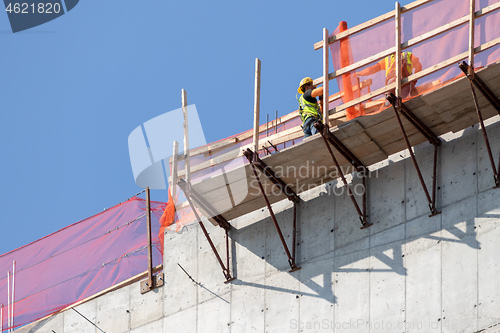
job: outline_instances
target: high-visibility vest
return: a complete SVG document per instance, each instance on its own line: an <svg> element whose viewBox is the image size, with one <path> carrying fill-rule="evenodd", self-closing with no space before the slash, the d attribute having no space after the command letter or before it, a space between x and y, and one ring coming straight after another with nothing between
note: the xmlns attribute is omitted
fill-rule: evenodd
<svg viewBox="0 0 500 333"><path fill-rule="evenodd" d="M412 53L410 52L403 52L401 56L402 60L402 71L403 77L408 77L412 72L413 68L412 57ZM395 76L395 56L393 53L389 58L389 56L385 58L386 79L387 78L391 76Z"/></svg>
<svg viewBox="0 0 500 333"><path fill-rule="evenodd" d="M304 99L303 95L301 95L299 99L299 114L302 121L303 122L308 118L312 116L316 118L321 120L322 118L322 114L318 103L312 103Z"/></svg>

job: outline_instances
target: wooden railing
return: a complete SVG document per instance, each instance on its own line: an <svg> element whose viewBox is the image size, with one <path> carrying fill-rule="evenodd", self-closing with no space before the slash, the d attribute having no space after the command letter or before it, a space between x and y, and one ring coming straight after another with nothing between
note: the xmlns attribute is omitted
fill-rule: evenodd
<svg viewBox="0 0 500 333"><path fill-rule="evenodd" d="M470 64L474 63L474 55L500 44L500 37L474 48L474 21L479 18L500 8L500 1L496 3L476 11L474 7L475 0L471 0L469 14L407 41L401 41L401 15L436 0L419 0L401 7L397 2L394 10L364 23L328 38L328 29L323 30L323 40L314 44L314 50L323 49L323 76L314 80L315 85L323 84L325 95L328 95L328 82L350 72L357 70L369 64L380 60L392 54L400 54L404 50L466 24L469 24L469 50L459 54L407 77L403 77L400 62L396 72L396 82L383 87L333 108L329 110L329 103L343 98L343 92L332 95L324 101L325 119L331 124L345 117L348 108L393 90L395 90L397 96L401 96L401 87L468 58ZM328 72L329 56L329 45L335 42L366 30L390 19L394 19L395 35L395 46L345 67L332 72ZM208 157L231 148L241 142L250 138L254 135L254 131L248 131L239 135L208 145L190 150L190 157L201 155ZM252 143L242 146L238 146L228 152L191 167L192 174L214 166L228 162L242 156L244 151L248 148L254 148ZM301 126L296 126L274 134L260 140L258 146L261 151L269 140L276 146L303 137ZM284 123L298 117L299 112L295 111L277 119L270 126ZM259 125L258 132L262 133L266 132L267 124ZM178 161L184 160L184 154L179 154L174 158ZM177 177L185 176L185 170L179 170ZM171 157L170 164L175 159Z"/></svg>
<svg viewBox="0 0 500 333"><path fill-rule="evenodd" d="M335 120L345 116L345 110L360 103L364 102L376 96L384 94L395 89L396 96L401 96L401 87L447 67L467 58L472 68L474 64L474 55L500 44L500 37L474 48L474 20L488 14L500 8L500 1L475 12L475 0L470 0L470 9L469 14L461 18L411 39L405 42L401 42L401 14L415 9L425 4L431 3L436 0L419 0L402 7L396 1L396 6L395 10L335 35L314 44L316 50L323 48L325 55L330 44L375 26L390 19L394 19L395 31L395 46L333 72L325 74L321 77L314 80L314 84L318 85L341 76L350 72L361 68L369 64L382 59L393 54L398 58L402 51L465 24L469 24L469 50L432 66L407 77L402 77L401 63L397 61L396 74L396 82L383 87L360 97L328 110L329 120L333 114Z"/></svg>

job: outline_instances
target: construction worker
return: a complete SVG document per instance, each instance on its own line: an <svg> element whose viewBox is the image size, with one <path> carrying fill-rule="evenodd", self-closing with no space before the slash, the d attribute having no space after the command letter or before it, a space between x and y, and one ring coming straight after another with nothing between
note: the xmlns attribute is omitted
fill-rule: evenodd
<svg viewBox="0 0 500 333"><path fill-rule="evenodd" d="M382 70L385 70L386 76L385 84L387 85L396 81L396 68L395 55L393 54L383 59L376 64L367 68L357 72L357 76L363 76L370 75ZM423 69L418 57L414 56L411 52L404 52L401 54L402 66L402 74L403 78L410 76L415 69L415 74ZM401 94L402 94L401 98L406 98L415 95L415 87L416 81L412 81L411 83L402 87Z"/></svg>
<svg viewBox="0 0 500 333"><path fill-rule="evenodd" d="M309 77L305 77L300 81L298 91L301 96L297 99L299 102L299 114L302 121L302 126L304 134L304 138L308 137L317 133L314 123L322 121L322 108L323 88L316 88L313 84L313 80ZM317 97L319 97L320 103L318 103Z"/></svg>

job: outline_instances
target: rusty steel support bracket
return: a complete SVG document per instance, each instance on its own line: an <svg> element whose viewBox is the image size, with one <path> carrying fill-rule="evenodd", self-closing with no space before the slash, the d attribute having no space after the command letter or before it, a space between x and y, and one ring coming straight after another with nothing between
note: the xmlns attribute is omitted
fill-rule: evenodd
<svg viewBox="0 0 500 333"><path fill-rule="evenodd" d="M155 289L164 285L163 273L153 275L153 266L152 245L151 222L151 211L150 188L147 186L145 190L146 194L146 205L147 231L148 245L147 243L148 261L148 278L140 282L140 290L142 294Z"/></svg>
<svg viewBox="0 0 500 333"><path fill-rule="evenodd" d="M225 284L235 279L236 278L231 276L229 265L229 240L228 233L231 227L231 225L220 215L213 215L213 217L220 227L225 230L226 252L226 266L223 262L215 246L198 213L193 203L194 200L199 207L212 214L216 211L192 188L190 183L185 180L186 179L180 178L177 183L183 191L190 206L214 254L222 269L223 274L226 279Z"/></svg>
<svg viewBox="0 0 500 333"><path fill-rule="evenodd" d="M474 74L474 69L470 70L469 65L465 61L459 64L459 68L464 72L467 77L478 89L483 95L497 111L500 116L500 101L499 99L480 78L475 72Z"/></svg>
<svg viewBox="0 0 500 333"><path fill-rule="evenodd" d="M366 179L367 168L362 163L347 147L330 132L328 127L317 121L314 125L322 137L326 147L330 155L347 190L347 192L357 212L362 225L361 230L372 225L372 223L369 223L367 218L366 199L367 194ZM348 161L363 175L363 186L364 188L362 196L362 209L360 208L356 199L353 194L336 157L331 149L330 144L335 147L338 152Z"/></svg>
<svg viewBox="0 0 500 333"><path fill-rule="evenodd" d="M436 207L437 171L438 148L441 143L440 139L403 104L401 100L397 98L394 94L390 93L386 98L392 105L400 128L408 150L427 199L429 208L431 212L430 217L440 214ZM427 138L427 139L434 147L434 159L433 172L432 193L432 197L430 195L424 180L420 169L404 126L401 120L400 113L423 135Z"/></svg>
<svg viewBox="0 0 500 333"><path fill-rule="evenodd" d="M499 110L495 104L495 102L492 102L483 91L482 89L486 88L487 91L491 93L494 98L498 103L498 99L494 96L486 85L482 82L477 74L474 74L474 70L472 67L472 75L468 72L469 66L464 62L459 65L462 71L467 70L466 74L469 79L472 95L476 111L485 143L492 168L495 185L494 188L500 188L500 161L499 159L498 171L496 167L491 146L488 137L487 132L485 127L482 113L479 106L473 83L478 87L478 88L493 106ZM478 86L478 82L480 82L479 87Z"/></svg>
<svg viewBox="0 0 500 333"><path fill-rule="evenodd" d="M275 185L279 188L282 193L288 198L288 200L292 201L296 203L300 202L300 200L296 193L291 189L289 185L279 178L270 167L265 164L254 152L247 148L247 150L243 153L249 161L253 161L255 166L260 171Z"/></svg>
<svg viewBox="0 0 500 333"><path fill-rule="evenodd" d="M207 203L205 199L194 190L190 183L188 183L184 178L180 178L177 183L179 187L183 190L185 194L190 196L200 208L208 213L211 217L221 228L226 229L230 229L230 225L225 218L218 214L214 208L208 203Z"/></svg>
<svg viewBox="0 0 500 333"><path fill-rule="evenodd" d="M320 134L321 133L323 137L327 139L330 144L352 165L356 168L358 172L363 172L367 169L363 164L344 144L337 138L331 133L328 126L321 123L322 122L316 122L315 126Z"/></svg>
<svg viewBox="0 0 500 333"><path fill-rule="evenodd" d="M291 270L288 272L293 272L301 269L301 267L297 267L295 259L296 247L296 206L300 200L299 198L289 186L278 177L275 174L272 169L259 159L258 155L249 149L248 149L243 153L249 162L260 189L262 195L264 199L272 220L285 250ZM293 225L292 246L292 252L291 254L282 233L268 198L265 192L261 181L256 170L259 169L274 185L278 187L283 194L291 201L294 203Z"/></svg>

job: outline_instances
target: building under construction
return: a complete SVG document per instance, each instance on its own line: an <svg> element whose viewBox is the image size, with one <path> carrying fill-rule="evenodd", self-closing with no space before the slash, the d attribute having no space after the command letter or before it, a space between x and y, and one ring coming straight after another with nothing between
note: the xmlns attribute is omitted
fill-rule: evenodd
<svg viewBox="0 0 500 333"><path fill-rule="evenodd" d="M171 178L169 204L151 201L147 190L145 199L134 197L106 211L0 257L0 267L9 274L0 283L2 332L164 332L500 332L500 261L500 59L500 2L496 0L418 0L357 26L348 28L343 21L335 31L323 30L323 40L314 44L314 49L323 53L323 76L314 79L314 84L323 86L322 119L316 126L318 133L305 139L298 110L261 125L259 108L260 88L260 61L256 58L254 128L229 138L178 153L176 142L169 162ZM366 74L374 65L412 55L414 66L394 60L394 75L390 81L388 69ZM58 276L44 274L53 267L69 267ZM339 89L333 92L329 85L335 80ZM448 13L437 18L435 12Z"/></svg>

